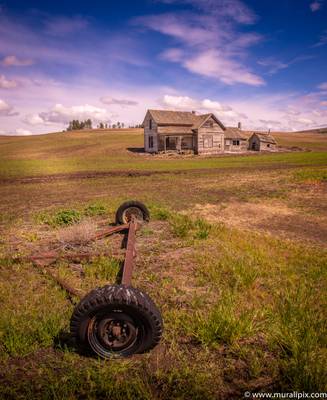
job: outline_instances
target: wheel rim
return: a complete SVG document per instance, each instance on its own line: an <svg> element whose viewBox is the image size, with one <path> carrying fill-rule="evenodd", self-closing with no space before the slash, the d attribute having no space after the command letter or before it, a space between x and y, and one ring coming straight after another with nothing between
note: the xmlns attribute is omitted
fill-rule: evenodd
<svg viewBox="0 0 327 400"><path fill-rule="evenodd" d="M141 209L137 207L130 207L125 210L124 211L122 217L124 223L129 223L133 217L137 220L141 221L145 218Z"/></svg>
<svg viewBox="0 0 327 400"><path fill-rule="evenodd" d="M118 312L107 313L109 314L95 315L90 321L88 327L88 339L90 346L94 352L102 357L108 358L115 353L126 352L134 346L138 340L140 335L140 328L130 316L124 313Z"/></svg>

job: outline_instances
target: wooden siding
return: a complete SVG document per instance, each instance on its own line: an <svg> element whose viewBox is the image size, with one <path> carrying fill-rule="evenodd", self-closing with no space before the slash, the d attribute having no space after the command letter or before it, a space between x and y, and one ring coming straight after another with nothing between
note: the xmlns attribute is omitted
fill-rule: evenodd
<svg viewBox="0 0 327 400"><path fill-rule="evenodd" d="M249 150L258 151L272 151L276 150L276 144L264 142L265 141L260 140L260 137L255 134L254 134L250 137L249 142Z"/></svg>
<svg viewBox="0 0 327 400"><path fill-rule="evenodd" d="M248 147L248 143L246 139L226 139L225 137L224 146L224 150L227 152L243 152L247 151ZM234 141L238 141L239 143L239 145L237 145L233 144Z"/></svg>
<svg viewBox="0 0 327 400"><path fill-rule="evenodd" d="M224 132L222 128L217 123L213 118L210 118L203 126L198 129L197 147L196 148L198 154L213 154L220 153L224 151ZM211 143L211 138L212 136L212 147L205 147L205 145Z"/></svg>
<svg viewBox="0 0 327 400"><path fill-rule="evenodd" d="M145 152L157 152L158 150L158 135L157 130L158 132L158 127L154 120L152 118L152 128L150 131L149 124L150 118L151 118L149 113L148 111L144 120L144 148ZM153 136L153 148L149 148L149 136Z"/></svg>

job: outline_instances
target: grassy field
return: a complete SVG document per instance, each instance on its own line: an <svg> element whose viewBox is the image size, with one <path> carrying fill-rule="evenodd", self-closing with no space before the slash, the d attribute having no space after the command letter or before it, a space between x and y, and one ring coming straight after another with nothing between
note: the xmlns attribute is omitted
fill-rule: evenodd
<svg viewBox="0 0 327 400"><path fill-rule="evenodd" d="M142 154L142 134L140 130L103 131L62 133L31 137L0 137L0 223L1 229L0 260L0 398L7 399L240 399L245 391L288 392L295 391L318 392L327 391L326 309L327 225L327 135L315 133L276 133L277 142L284 147L301 147L304 151L236 156L205 157L155 156ZM163 315L165 329L163 341L151 353L122 360L103 361L79 355L69 335L69 320L74 307L63 290L29 263L13 261L13 258L50 250L112 252L110 257L98 256L91 262L53 264L53 268L72 285L85 291L115 281L122 255L120 248L122 238L118 235L92 244L82 244L81 238L95 232L98 227L113 221L115 209L122 201L133 198L144 202L150 207L152 219L138 234L136 263L133 285L147 292L157 303Z"/></svg>

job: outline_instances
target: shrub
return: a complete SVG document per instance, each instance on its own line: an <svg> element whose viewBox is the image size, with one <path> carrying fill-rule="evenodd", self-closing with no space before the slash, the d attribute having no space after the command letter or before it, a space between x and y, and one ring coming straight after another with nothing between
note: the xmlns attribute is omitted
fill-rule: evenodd
<svg viewBox="0 0 327 400"><path fill-rule="evenodd" d="M104 215L106 212L106 208L103 204L99 203L95 203L87 206L84 210L84 214L87 216L91 216Z"/></svg>

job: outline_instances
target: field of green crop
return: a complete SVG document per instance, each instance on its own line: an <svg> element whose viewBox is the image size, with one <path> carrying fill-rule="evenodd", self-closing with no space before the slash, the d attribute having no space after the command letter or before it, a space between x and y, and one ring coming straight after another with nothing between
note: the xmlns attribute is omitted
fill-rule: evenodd
<svg viewBox="0 0 327 400"><path fill-rule="evenodd" d="M245 392L326 392L327 338L326 308L327 256L327 136L316 134L277 134L278 142L283 146L300 147L306 150L284 153L213 157L179 156L154 156L142 154L142 134L140 130L75 132L16 138L0 137L0 306L0 399L7 399L188 399L242 399ZM132 285L150 294L162 312L165 330L161 343L149 353L128 358L105 361L79 354L69 332L69 320L75 304L58 285L28 262L18 260L43 251L79 252L85 250L98 253L90 262L58 262L49 266L74 287L87 292L95 287L115 282L123 255L120 234L94 243L84 240L100 227L113 221L116 208L128 198L143 201L150 209L152 220L137 233L137 256Z"/></svg>

